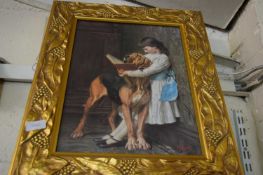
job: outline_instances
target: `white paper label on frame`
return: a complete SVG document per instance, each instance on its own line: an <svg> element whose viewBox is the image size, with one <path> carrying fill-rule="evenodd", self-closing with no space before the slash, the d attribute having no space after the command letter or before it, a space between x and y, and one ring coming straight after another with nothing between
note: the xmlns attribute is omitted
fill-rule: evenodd
<svg viewBox="0 0 263 175"><path fill-rule="evenodd" d="M42 129L46 128L46 121L44 120L39 120L37 121L27 121L26 124L26 131L30 131Z"/></svg>

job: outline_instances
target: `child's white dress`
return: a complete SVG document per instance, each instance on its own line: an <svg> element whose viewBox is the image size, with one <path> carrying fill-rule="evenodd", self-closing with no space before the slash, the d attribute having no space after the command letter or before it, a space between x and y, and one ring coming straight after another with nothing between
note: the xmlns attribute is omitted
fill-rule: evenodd
<svg viewBox="0 0 263 175"><path fill-rule="evenodd" d="M170 64L169 59L166 54L162 54L156 53L158 54L146 54L145 56L152 61L152 64L147 68L143 70L127 71L127 75L131 77L143 77L150 76L151 80L151 99L149 105L149 114L146 120L146 123L151 124L164 124L176 122L176 118L181 116L180 115L176 102L177 101L172 101L168 102L160 101L160 99L162 88L166 81L167 72L167 68L169 68Z"/></svg>

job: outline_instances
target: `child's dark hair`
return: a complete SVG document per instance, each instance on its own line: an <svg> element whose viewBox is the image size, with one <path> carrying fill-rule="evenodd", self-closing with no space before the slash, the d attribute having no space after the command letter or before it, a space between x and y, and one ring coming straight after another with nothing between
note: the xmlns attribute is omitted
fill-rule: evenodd
<svg viewBox="0 0 263 175"><path fill-rule="evenodd" d="M154 47L158 48L162 54L163 53L167 55L167 56L169 55L169 51L168 50L161 41L158 40L152 37L145 37L140 41L139 46L142 47L142 48L147 46Z"/></svg>

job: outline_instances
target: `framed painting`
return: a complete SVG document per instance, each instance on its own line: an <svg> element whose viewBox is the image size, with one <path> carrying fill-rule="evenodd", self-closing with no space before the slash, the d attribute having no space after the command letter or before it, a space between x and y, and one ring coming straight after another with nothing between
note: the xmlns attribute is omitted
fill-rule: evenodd
<svg viewBox="0 0 263 175"><path fill-rule="evenodd" d="M34 78L12 164L10 170L10 174L244 174L234 141L213 58L200 12L184 10L174 10L153 8L135 7L55 1L53 5Z"/></svg>

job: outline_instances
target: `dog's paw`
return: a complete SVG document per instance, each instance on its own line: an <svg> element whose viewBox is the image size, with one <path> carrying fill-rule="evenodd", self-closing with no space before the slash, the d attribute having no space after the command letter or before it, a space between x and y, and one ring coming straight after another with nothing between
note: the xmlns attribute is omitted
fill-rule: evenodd
<svg viewBox="0 0 263 175"><path fill-rule="evenodd" d="M136 150L137 148L137 142L135 138L133 136L132 138L128 138L128 140L126 144L125 148L129 150Z"/></svg>
<svg viewBox="0 0 263 175"><path fill-rule="evenodd" d="M73 131L70 136L72 137L70 138L77 139L83 137L84 133L82 130L79 130L77 129Z"/></svg>
<svg viewBox="0 0 263 175"><path fill-rule="evenodd" d="M151 149L151 145L147 142L146 141L143 137L138 137L137 141L138 149L148 150Z"/></svg>

